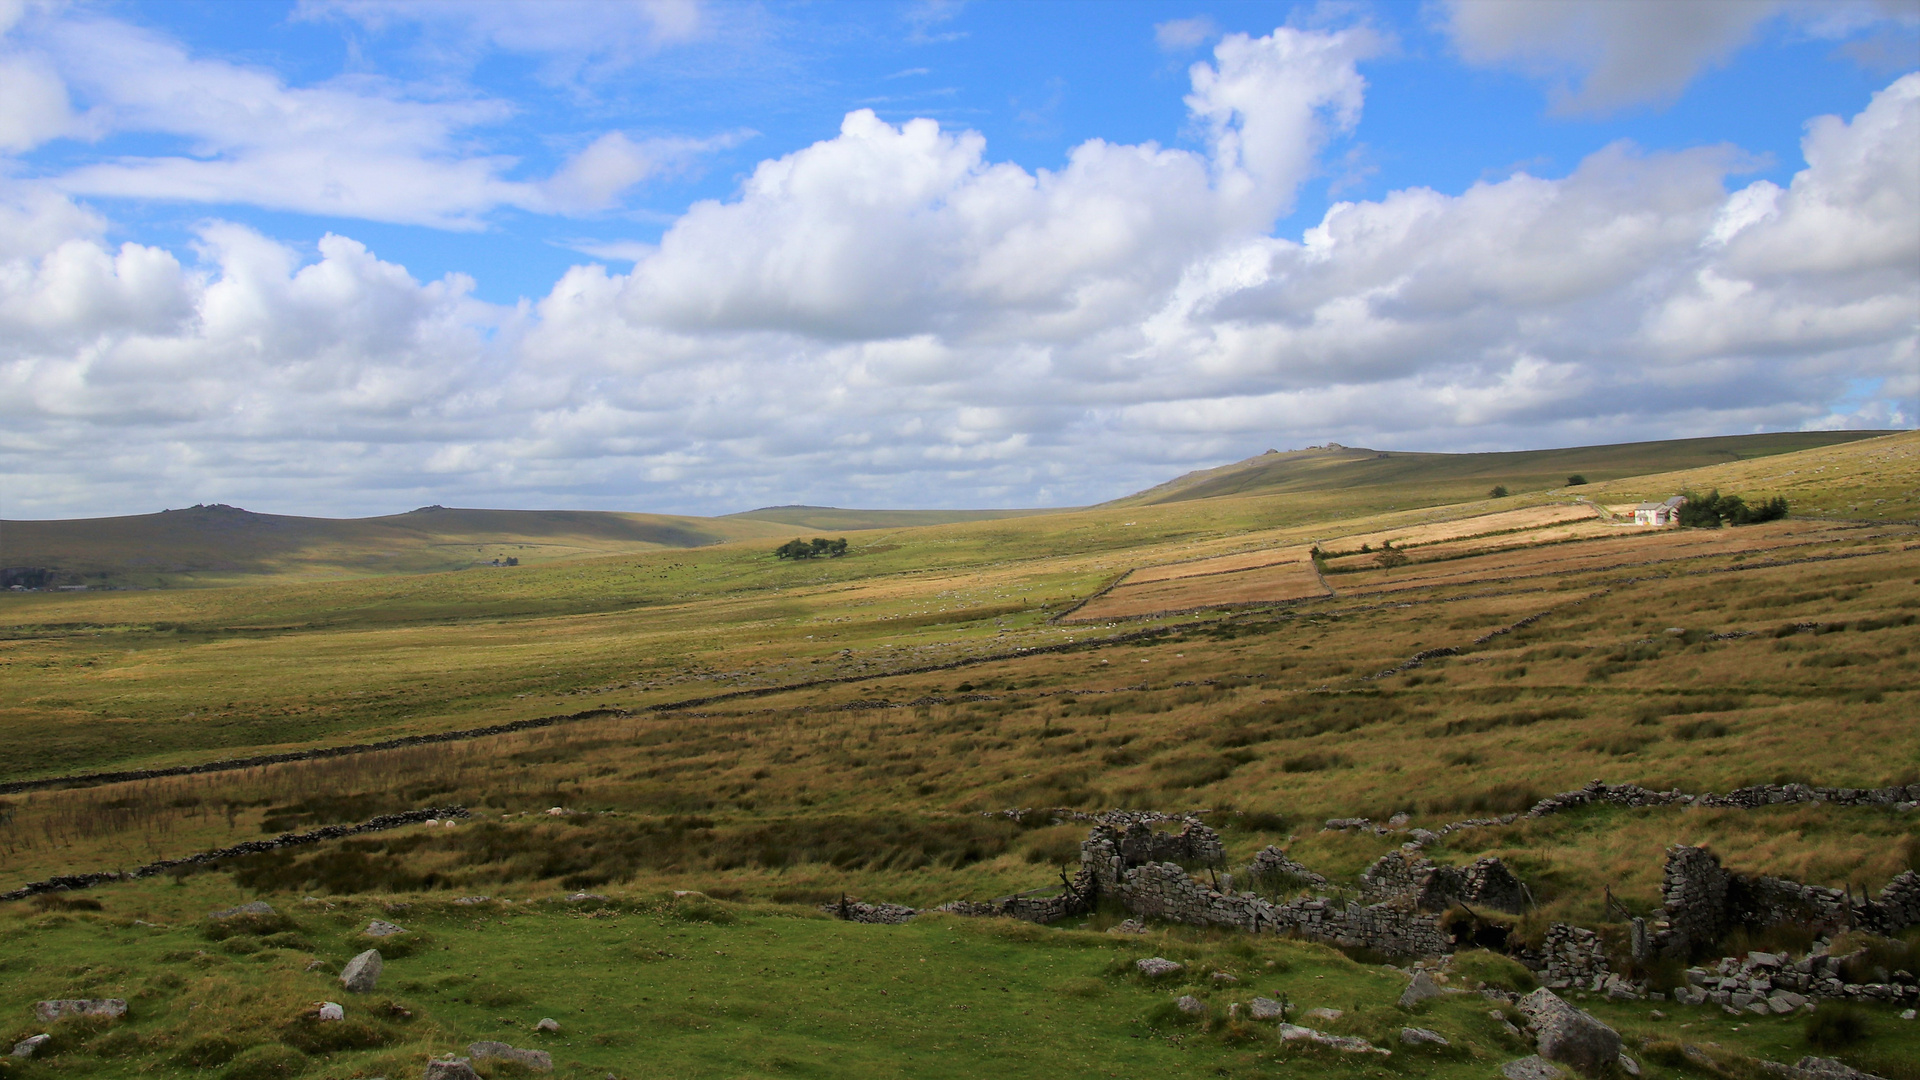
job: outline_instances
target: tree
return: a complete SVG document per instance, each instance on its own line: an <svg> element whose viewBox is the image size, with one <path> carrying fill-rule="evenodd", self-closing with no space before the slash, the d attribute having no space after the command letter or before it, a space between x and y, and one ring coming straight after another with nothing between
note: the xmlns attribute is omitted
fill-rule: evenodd
<svg viewBox="0 0 1920 1080"><path fill-rule="evenodd" d="M1495 485L1489 492L1489 498L1502 498L1508 496L1508 489L1503 485Z"/></svg>
<svg viewBox="0 0 1920 1080"><path fill-rule="evenodd" d="M780 559L810 559L820 557L838 558L846 554L849 545L845 537L831 540L815 537L810 540L794 539L787 542L775 549L774 554Z"/></svg>
<svg viewBox="0 0 1920 1080"><path fill-rule="evenodd" d="M1689 491L1683 495L1687 501L1679 510L1678 523L1683 527L1719 528L1724 524L1738 526L1782 519L1788 515L1788 504L1784 497L1777 496L1750 507L1739 495L1722 496L1717 489L1704 496Z"/></svg>
<svg viewBox="0 0 1920 1080"><path fill-rule="evenodd" d="M1583 474L1571 474L1566 479L1566 486L1580 486L1588 483Z"/></svg>

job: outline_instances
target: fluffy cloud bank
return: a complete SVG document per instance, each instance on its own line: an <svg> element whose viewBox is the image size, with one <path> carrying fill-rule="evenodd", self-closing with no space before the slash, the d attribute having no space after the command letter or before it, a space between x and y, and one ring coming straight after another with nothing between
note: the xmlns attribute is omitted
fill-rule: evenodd
<svg viewBox="0 0 1920 1080"><path fill-rule="evenodd" d="M1356 67L1377 47L1368 32L1279 30L1265 37L1228 36L1191 74L1190 112L1202 149L1084 142L1057 172L995 162L979 134L849 113L836 136L757 166L734 199L696 204L623 274L576 266L542 299L509 309L476 302L464 277L422 283L350 238L328 235L311 258L236 225L209 224L191 261L137 243L108 244L102 218L44 182L0 187L0 464L14 479L10 514L39 516L217 499L306 512L368 512L430 501L723 511L788 500L899 505L1066 503L1114 496L1197 462L1324 440L1394 445L1551 444L1825 424L1909 426L1920 380L1920 74L1891 83L1858 116L1814 118L1792 184L1728 186L1741 161L1724 147L1658 155L1613 145L1559 179L1519 174L1452 194L1417 188L1335 207L1299 238L1272 236L1327 139L1358 122L1366 86ZM635 167L626 147L609 146L568 197L590 204Z"/></svg>

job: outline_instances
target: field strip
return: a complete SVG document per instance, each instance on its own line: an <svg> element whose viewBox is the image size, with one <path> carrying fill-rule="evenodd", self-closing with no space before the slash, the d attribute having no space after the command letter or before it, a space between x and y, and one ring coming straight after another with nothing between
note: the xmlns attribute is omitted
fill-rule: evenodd
<svg viewBox="0 0 1920 1080"><path fill-rule="evenodd" d="M599 708L480 727L398 737L381 741L220 760L188 765L59 776L0 783L0 795L52 789L86 787L175 776L196 775L482 738L597 718L631 716L637 711L660 713L815 688L935 672L1035 656L1088 650L1150 639L1227 620L1172 627L1154 627L1080 641L1026 647L940 663L740 690L650 705L638 710ZM1316 599L1356 599L1498 581L1502 582L1562 576L1567 570L1535 574L1507 575L1489 579L1434 582ZM1728 573L1893 554L1890 549L1848 552L1703 569L1698 573ZM1594 568L1582 568L1579 572L1594 573L1710 558L1718 552L1670 559L1641 561ZM1446 603L1539 590L1516 589L1405 603ZM1341 610L1336 614L1352 614L1402 605L1382 604ZM1659 579L1665 575L1615 582L1620 585ZM1295 614L1275 612L1278 618L1293 619Z"/></svg>
<svg viewBox="0 0 1920 1080"><path fill-rule="evenodd" d="M378 816L357 825L333 825L303 833L285 833L270 839L244 842L232 847L203 852L177 859L164 859L128 870L74 875L60 875L0 894L0 902L22 900L38 894L85 888L107 882L144 878L185 866L198 866L224 859L249 855L371 832L388 830L439 818L464 818L471 816L465 807L449 806L408 811Z"/></svg>

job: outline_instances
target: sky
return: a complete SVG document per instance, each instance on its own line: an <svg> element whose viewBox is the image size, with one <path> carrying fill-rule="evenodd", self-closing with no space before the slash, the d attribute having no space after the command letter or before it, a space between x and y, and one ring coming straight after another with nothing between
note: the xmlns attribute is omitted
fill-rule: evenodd
<svg viewBox="0 0 1920 1080"><path fill-rule="evenodd" d="M788 3L303 0L296 2L0 3L0 519L114 516L217 501L280 514L362 517L430 504L719 514L778 504L941 508L1081 505L1114 498L1193 469L1331 441L1394 451L1486 451L1801 429L1913 428L1920 417L1920 0L1426 0L1410 3Z"/></svg>

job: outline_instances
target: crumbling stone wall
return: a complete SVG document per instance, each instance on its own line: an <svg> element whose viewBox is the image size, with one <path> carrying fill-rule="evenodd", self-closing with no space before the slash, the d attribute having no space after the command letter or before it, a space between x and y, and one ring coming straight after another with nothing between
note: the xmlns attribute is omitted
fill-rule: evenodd
<svg viewBox="0 0 1920 1080"><path fill-rule="evenodd" d="M1497 857L1485 857L1466 867L1441 866L1424 857L1404 850L1387 853L1361 874L1362 896L1374 903L1398 903L1425 911L1443 911L1457 903L1517 914L1524 909L1525 898L1522 885Z"/></svg>
<svg viewBox="0 0 1920 1080"><path fill-rule="evenodd" d="M1661 955L1684 958L1714 946L1736 927L1761 928L1782 923L1806 926L1824 934L1852 927L1890 935L1920 922L1920 875L1908 870L1887 884L1877 898L1854 898L1845 891L1771 877L1737 874L1722 867L1717 856L1703 847L1678 845L1669 848L1664 872L1662 918L1656 922L1652 945Z"/></svg>
<svg viewBox="0 0 1920 1080"><path fill-rule="evenodd" d="M1348 947L1365 947L1397 955L1430 956L1451 952L1452 943L1437 914L1416 911L1395 903L1364 905L1321 897L1299 898L1279 905L1248 892L1220 892L1193 879L1184 869L1173 863L1149 863L1126 870L1113 891L1123 906L1134 915L1193 925L1229 927L1255 933L1291 933Z"/></svg>
<svg viewBox="0 0 1920 1080"><path fill-rule="evenodd" d="M1600 990L1611 971L1605 956L1602 939L1593 931L1561 923L1552 923L1547 930L1541 951L1543 966L1540 971L1541 983L1550 989Z"/></svg>

